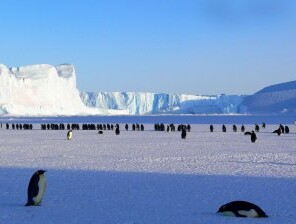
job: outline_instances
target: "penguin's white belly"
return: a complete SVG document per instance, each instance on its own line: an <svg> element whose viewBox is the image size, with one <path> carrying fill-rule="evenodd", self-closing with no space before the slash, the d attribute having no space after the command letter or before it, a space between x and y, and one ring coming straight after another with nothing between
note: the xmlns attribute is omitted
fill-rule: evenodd
<svg viewBox="0 0 296 224"><path fill-rule="evenodd" d="M247 217L254 217L252 218L258 217L258 213L253 209L252 209L248 211L246 210L242 210L238 211L239 214Z"/></svg>
<svg viewBox="0 0 296 224"><path fill-rule="evenodd" d="M72 132L71 132L68 134L68 138L69 140L72 139Z"/></svg>
<svg viewBox="0 0 296 224"><path fill-rule="evenodd" d="M236 217L235 216L235 214L233 212L229 211L225 211L224 210L223 215L228 216Z"/></svg>
<svg viewBox="0 0 296 224"><path fill-rule="evenodd" d="M39 190L37 196L33 198L33 200L35 204L36 205L40 204L42 200L44 194L46 190L46 179L44 175L40 175L39 178L40 178L38 184Z"/></svg>

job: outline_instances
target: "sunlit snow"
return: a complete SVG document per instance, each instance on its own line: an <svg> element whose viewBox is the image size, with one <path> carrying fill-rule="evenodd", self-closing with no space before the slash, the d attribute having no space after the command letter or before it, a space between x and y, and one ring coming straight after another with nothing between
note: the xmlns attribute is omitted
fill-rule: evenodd
<svg viewBox="0 0 296 224"><path fill-rule="evenodd" d="M4 125L0 131L0 198L0 223L119 223L160 223L215 223L219 224L230 223L294 223L296 219L295 211L296 167L296 127L289 122L290 133L279 136L271 133L279 125L267 123L266 129L262 129L257 133L258 141L252 144L249 137L240 132L232 132L232 124L227 124L227 133L222 133L221 124L214 124L214 133L209 133L209 124L191 124L192 128L185 140L181 139L180 132L162 132L154 131L153 123L147 124L144 118L145 131L124 131L124 123L120 123L121 134L117 137L113 131L104 131L103 135L98 135L97 131L73 130L73 140L67 140L67 130L40 130L40 124L34 123L34 130L5 130ZM259 205L270 217L266 219L253 219L225 217L216 214L217 209L222 205L233 200L246 200ZM28 182L32 174L39 169L45 169L48 183L47 191L41 206L33 207L24 207ZM23 121L15 117L2 122L16 123ZM246 124L246 130L254 130L254 124ZM63 117L49 122L64 122ZM244 117L241 117L238 127L244 123ZM228 123L224 116L222 122ZM177 115L174 122L178 123Z"/></svg>

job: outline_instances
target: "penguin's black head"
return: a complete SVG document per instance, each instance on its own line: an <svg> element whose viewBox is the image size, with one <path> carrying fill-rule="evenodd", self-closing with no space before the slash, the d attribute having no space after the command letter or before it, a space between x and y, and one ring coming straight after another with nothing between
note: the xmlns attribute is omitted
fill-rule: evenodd
<svg viewBox="0 0 296 224"><path fill-rule="evenodd" d="M37 174L43 174L47 171L43 170L39 170L38 169Z"/></svg>
<svg viewBox="0 0 296 224"><path fill-rule="evenodd" d="M225 206L221 206L217 212L217 213L221 213L225 211L226 206L224 205Z"/></svg>

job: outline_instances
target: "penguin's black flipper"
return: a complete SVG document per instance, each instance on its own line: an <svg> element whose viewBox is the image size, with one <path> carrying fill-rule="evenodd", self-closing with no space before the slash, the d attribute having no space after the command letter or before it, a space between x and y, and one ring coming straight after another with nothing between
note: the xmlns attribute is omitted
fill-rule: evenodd
<svg viewBox="0 0 296 224"><path fill-rule="evenodd" d="M39 187L38 184L39 180L39 176L36 172L31 178L29 184L27 193L28 195L28 200L25 206L27 206L34 205L33 198L37 196L39 191Z"/></svg>

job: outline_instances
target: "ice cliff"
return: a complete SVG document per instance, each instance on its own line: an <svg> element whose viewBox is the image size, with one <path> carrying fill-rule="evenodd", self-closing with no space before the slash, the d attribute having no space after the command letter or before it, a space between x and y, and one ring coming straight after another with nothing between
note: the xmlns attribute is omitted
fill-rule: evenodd
<svg viewBox="0 0 296 224"><path fill-rule="evenodd" d="M95 111L86 107L83 103L80 98L78 89L76 87L76 77L74 68L72 65L66 64L55 66L44 64L16 67L9 68L2 64L0 64L0 114L7 114L15 116L26 116L49 115L66 115L87 114L91 114Z"/></svg>
<svg viewBox="0 0 296 224"><path fill-rule="evenodd" d="M238 108L244 96L228 95L221 95L211 96L195 95L175 94L135 92L82 92L80 95L82 100L87 106L106 110L109 109L125 111L126 114L135 114L139 115L148 114L220 114L237 113Z"/></svg>
<svg viewBox="0 0 296 224"><path fill-rule="evenodd" d="M55 66L44 64L16 67L9 68L0 63L0 115L23 116L87 115L110 114L144 115L142 114L216 114L251 113L264 114L269 113L296 112L296 81L269 86L250 96L234 95L214 95L210 96L204 95L171 94L161 93L131 92L79 92L76 86L76 76L74 66L69 64L64 64Z"/></svg>

